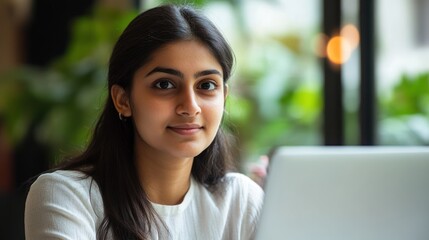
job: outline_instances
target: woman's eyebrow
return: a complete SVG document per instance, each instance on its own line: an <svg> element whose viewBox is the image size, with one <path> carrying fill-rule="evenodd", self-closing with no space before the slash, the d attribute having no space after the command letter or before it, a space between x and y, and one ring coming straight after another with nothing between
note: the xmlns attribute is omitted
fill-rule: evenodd
<svg viewBox="0 0 429 240"><path fill-rule="evenodd" d="M175 69L171 68L159 67L155 67L154 69L149 72L149 73L145 75L148 76L154 73L158 72L165 73L177 76L181 78L184 78L184 74L181 72ZM209 70L204 70L196 73L194 74L194 78L198 78L199 77L213 74L218 75L222 77L222 75L218 70L214 69L207 69Z"/></svg>
<svg viewBox="0 0 429 240"><path fill-rule="evenodd" d="M194 73L194 78L197 78L203 76L214 74L218 75L222 77L222 75L218 70L214 69L208 69L210 70L206 70L198 72L195 75Z"/></svg>
<svg viewBox="0 0 429 240"><path fill-rule="evenodd" d="M159 72L165 73L177 76L181 78L184 78L184 74L179 71L175 69L169 68L159 67L155 67L154 69L149 72L149 73L145 75L148 76L154 73Z"/></svg>

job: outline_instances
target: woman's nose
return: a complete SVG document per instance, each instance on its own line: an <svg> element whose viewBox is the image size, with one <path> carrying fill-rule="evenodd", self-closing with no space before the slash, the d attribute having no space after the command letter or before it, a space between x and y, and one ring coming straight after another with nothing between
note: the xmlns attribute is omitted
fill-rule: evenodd
<svg viewBox="0 0 429 240"><path fill-rule="evenodd" d="M198 98L196 94L194 89L184 89L180 94L178 101L177 107L176 108L176 112L178 115L190 117L194 117L199 114L202 111L198 102Z"/></svg>

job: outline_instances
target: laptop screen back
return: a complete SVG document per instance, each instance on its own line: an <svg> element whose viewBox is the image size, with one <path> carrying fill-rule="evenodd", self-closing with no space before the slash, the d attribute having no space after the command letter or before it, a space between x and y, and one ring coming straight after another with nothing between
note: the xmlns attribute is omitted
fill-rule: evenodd
<svg viewBox="0 0 429 240"><path fill-rule="evenodd" d="M274 154L271 160L265 185L265 199L260 222L257 233L257 240L317 240L429 240L429 148L421 147L280 147Z"/></svg>

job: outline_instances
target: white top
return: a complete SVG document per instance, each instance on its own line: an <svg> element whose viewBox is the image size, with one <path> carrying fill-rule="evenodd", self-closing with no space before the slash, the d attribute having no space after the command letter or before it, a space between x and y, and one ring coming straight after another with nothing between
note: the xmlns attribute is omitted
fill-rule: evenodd
<svg viewBox="0 0 429 240"><path fill-rule="evenodd" d="M183 239L187 240L198 239L226 239L236 240L243 239L254 239L256 227L263 201L263 191L257 184L243 174L237 173L227 173L226 179L218 192L211 192L199 183L192 179L190 187L182 203L172 206L161 205L153 203L153 207L165 223L169 230L171 239ZM26 201L25 212L25 234L27 240L56 239L96 239L96 232L104 216L102 200L97 184L91 177L85 178L83 173L76 171L57 171L55 172L41 175L32 185ZM158 236L152 236L152 240L158 239Z"/></svg>

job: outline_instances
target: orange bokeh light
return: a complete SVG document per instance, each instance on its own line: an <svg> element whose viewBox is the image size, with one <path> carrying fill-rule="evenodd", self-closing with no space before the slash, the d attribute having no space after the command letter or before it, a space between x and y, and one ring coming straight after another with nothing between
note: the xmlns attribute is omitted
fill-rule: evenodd
<svg viewBox="0 0 429 240"><path fill-rule="evenodd" d="M329 41L327 45L327 56L330 61L335 64L342 64L348 60L353 50L353 49L345 38L341 36L333 36Z"/></svg>
<svg viewBox="0 0 429 240"><path fill-rule="evenodd" d="M348 61L352 54L355 49L359 46L360 40L360 34L356 26L352 24L348 24L343 26L341 30L339 35L334 35L330 38L322 33L317 34L314 39L314 46L313 44L315 54L320 57L327 57L330 62L338 65L343 64Z"/></svg>
<svg viewBox="0 0 429 240"><path fill-rule="evenodd" d="M332 63L337 64L342 64L346 62L350 57L352 53L358 46L360 41L360 37L358 29L352 24L346 24L341 30L340 35L332 36L327 43L326 48L326 56Z"/></svg>
<svg viewBox="0 0 429 240"><path fill-rule="evenodd" d="M355 26L351 24L347 24L341 29L341 33L340 35L345 38L348 42L351 48L355 49L359 45L360 39L360 35L358 30Z"/></svg>

